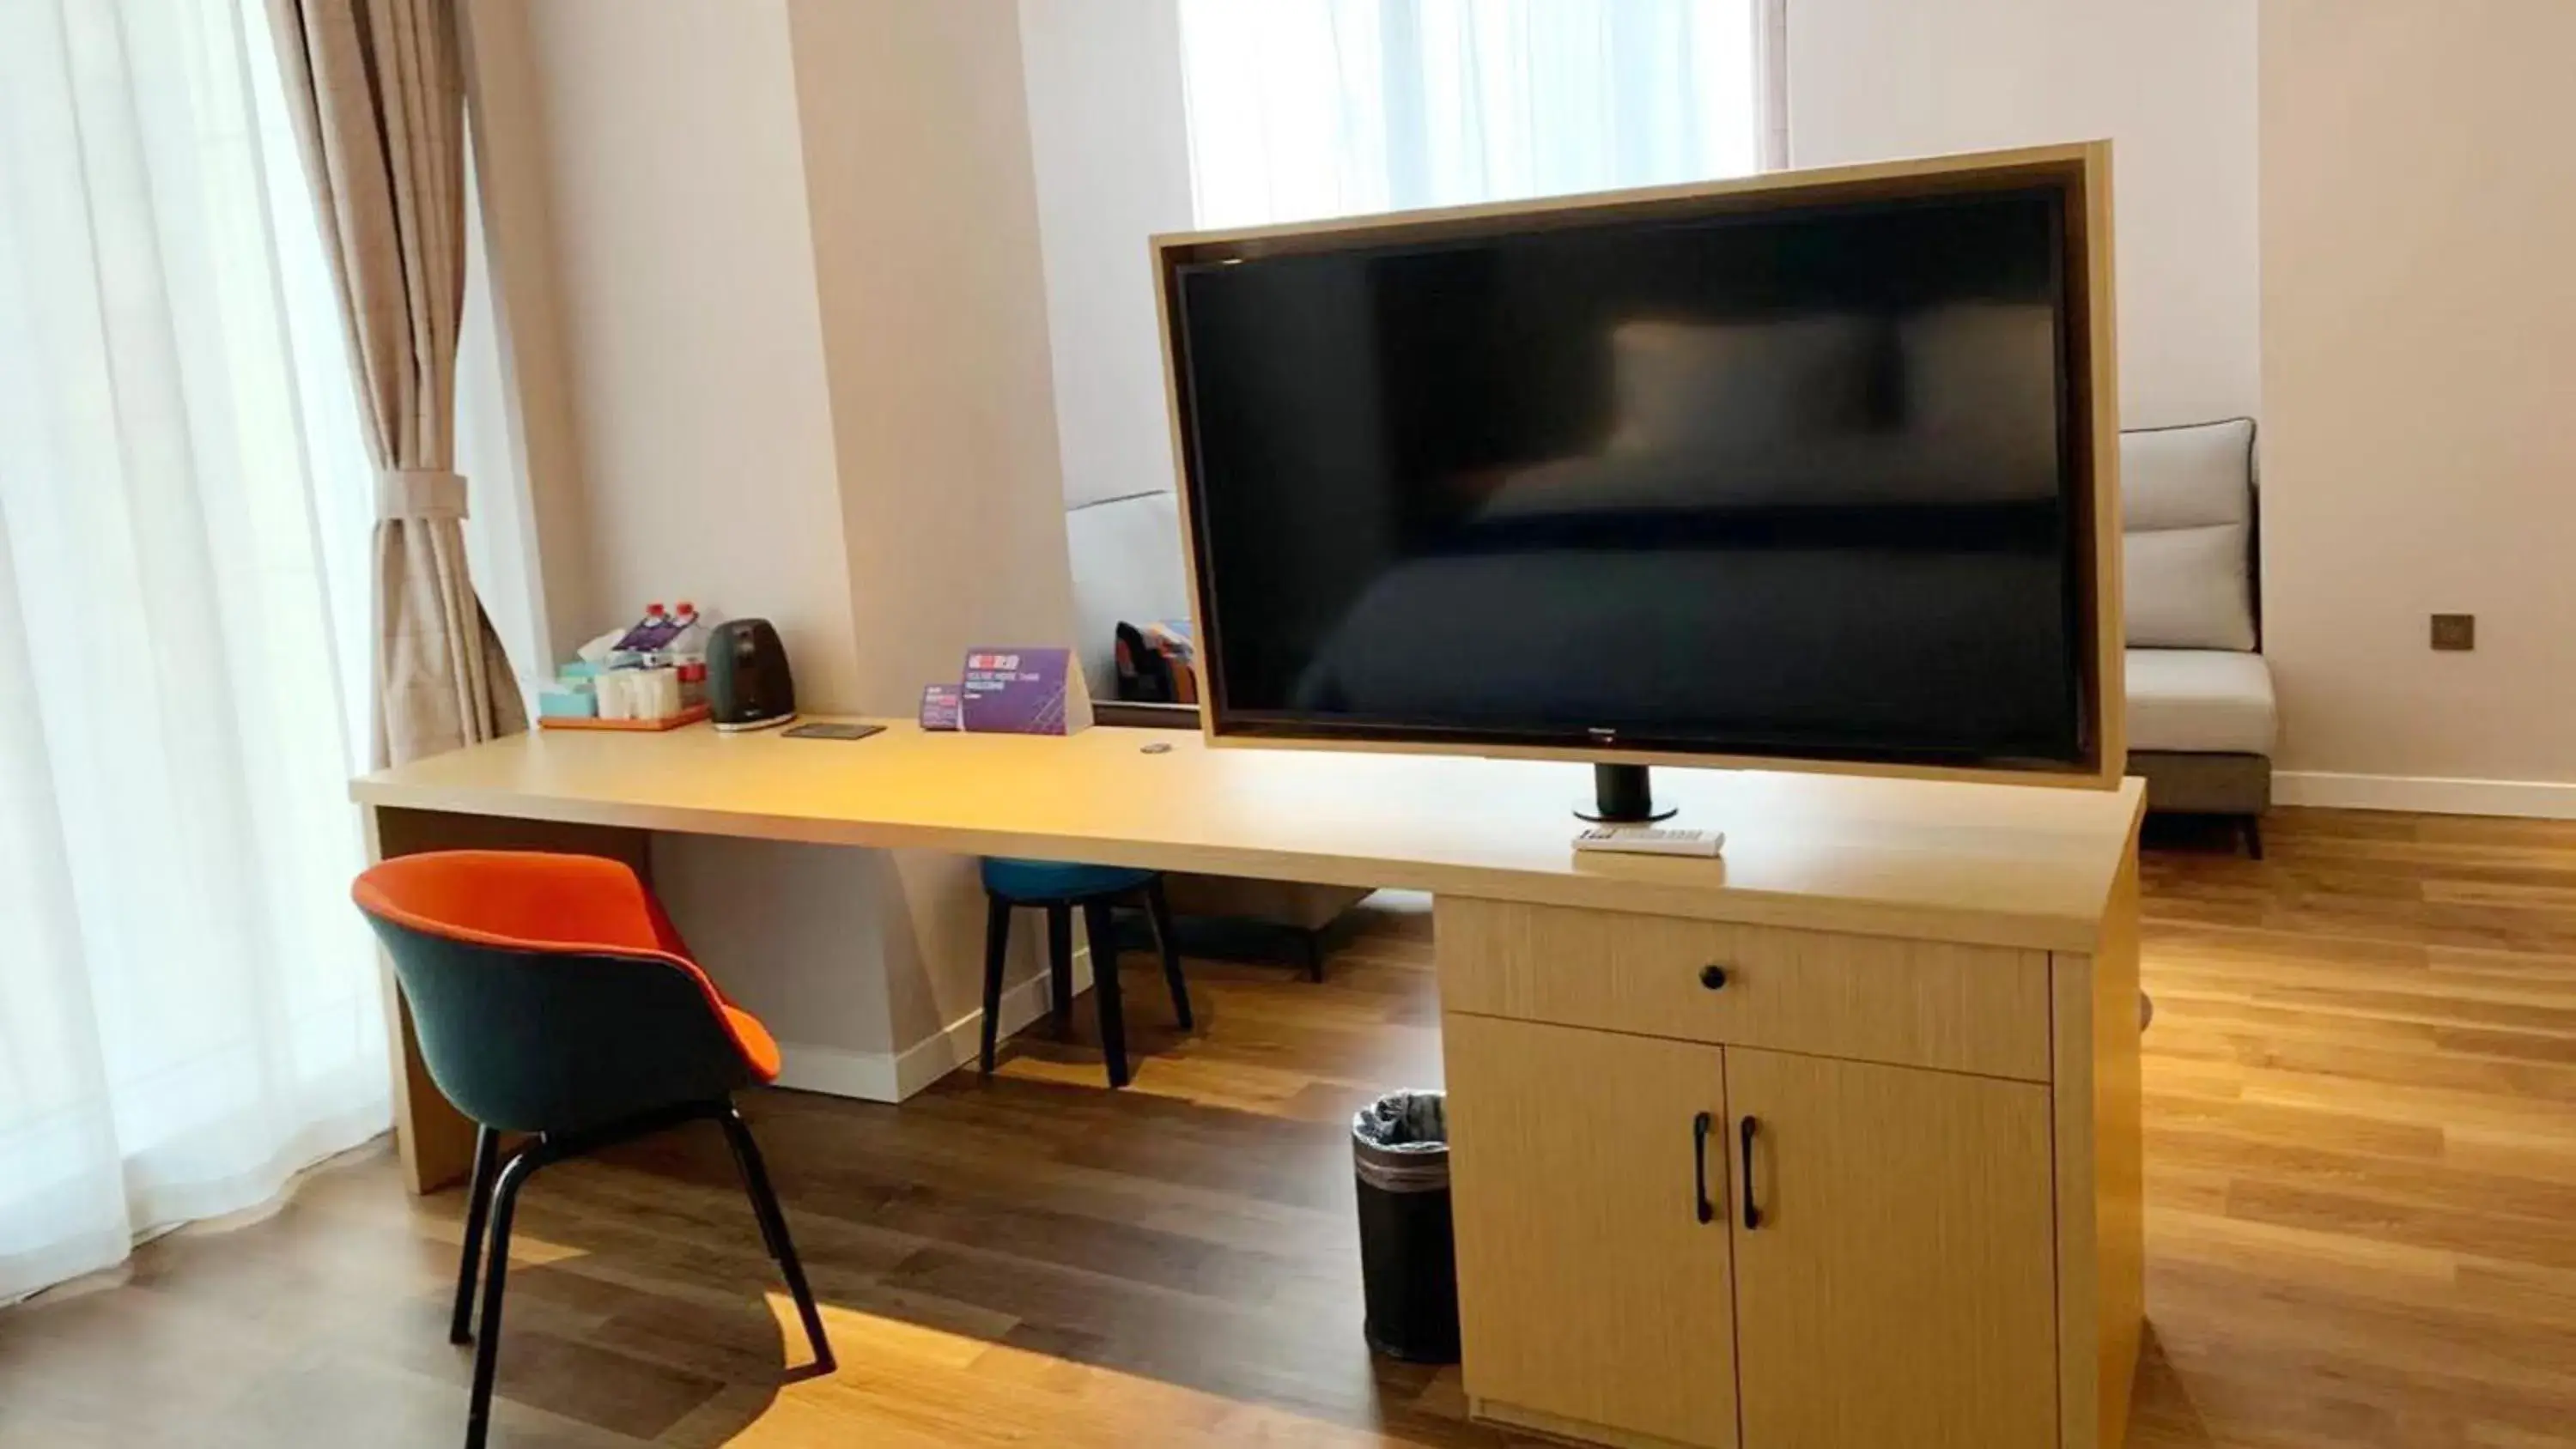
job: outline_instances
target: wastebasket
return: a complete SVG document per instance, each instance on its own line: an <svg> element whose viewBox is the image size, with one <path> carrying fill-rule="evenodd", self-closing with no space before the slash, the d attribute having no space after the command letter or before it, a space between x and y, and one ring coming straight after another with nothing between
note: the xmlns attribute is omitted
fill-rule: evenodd
<svg viewBox="0 0 2576 1449"><path fill-rule="evenodd" d="M1406 1361L1445 1364L1459 1361L1459 1329L1444 1093L1412 1089L1386 1094L1355 1115L1352 1131L1368 1344L1377 1352Z"/></svg>

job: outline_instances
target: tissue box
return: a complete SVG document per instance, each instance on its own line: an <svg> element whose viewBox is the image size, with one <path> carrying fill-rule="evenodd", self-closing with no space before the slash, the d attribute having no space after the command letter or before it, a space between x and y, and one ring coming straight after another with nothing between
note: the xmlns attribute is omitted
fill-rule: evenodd
<svg viewBox="0 0 2576 1449"><path fill-rule="evenodd" d="M564 680L540 692L538 698L539 714L542 719L568 718L596 718L598 702L596 696L586 682Z"/></svg>

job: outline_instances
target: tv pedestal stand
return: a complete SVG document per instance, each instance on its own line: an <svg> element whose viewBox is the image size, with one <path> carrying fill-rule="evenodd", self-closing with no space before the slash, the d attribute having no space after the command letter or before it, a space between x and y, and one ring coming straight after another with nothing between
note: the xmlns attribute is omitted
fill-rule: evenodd
<svg viewBox="0 0 2576 1449"><path fill-rule="evenodd" d="M1652 796L1648 767L1639 764L1594 764L1596 796L1589 809L1579 803L1573 811L1579 818L1601 824L1643 824L1669 819L1677 813L1678 807L1658 807Z"/></svg>

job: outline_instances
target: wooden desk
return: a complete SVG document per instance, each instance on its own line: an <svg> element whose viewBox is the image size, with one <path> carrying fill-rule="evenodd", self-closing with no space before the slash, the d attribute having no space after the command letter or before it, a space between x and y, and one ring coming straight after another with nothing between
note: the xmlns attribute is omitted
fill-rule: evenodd
<svg viewBox="0 0 2576 1449"><path fill-rule="evenodd" d="M2121 1438L2140 1318L2135 835L2142 792L1662 770L1656 782L1693 823L1727 832L1724 861L1573 855L1570 804L1589 796L1589 772L1559 764L1214 748L1182 732L1097 728L1069 740L930 734L899 722L859 744L686 731L515 737L356 781L376 857L461 845L526 845L642 859L651 831L1017 855L1434 893L1452 1117L1466 1384L1482 1416L1612 1444L2104 1449ZM463 1175L471 1133L429 1084L398 1011L397 1126L415 1183L425 1190Z"/></svg>

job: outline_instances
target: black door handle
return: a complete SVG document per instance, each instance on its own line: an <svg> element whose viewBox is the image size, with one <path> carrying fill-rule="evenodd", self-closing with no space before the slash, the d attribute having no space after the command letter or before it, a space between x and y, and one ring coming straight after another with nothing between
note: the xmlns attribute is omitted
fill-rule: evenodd
<svg viewBox="0 0 2576 1449"><path fill-rule="evenodd" d="M1696 1114L1693 1123L1694 1183L1696 1216L1699 1223L1706 1224L1713 1221L1717 1211L1708 1193L1706 1146L1714 1125L1712 1114L1704 1111Z"/></svg>
<svg viewBox="0 0 2576 1449"><path fill-rule="evenodd" d="M1743 1225L1746 1230L1757 1230L1762 1224L1763 1216L1755 1201L1754 1184L1754 1150L1758 1127L1757 1120L1749 1114L1741 1120L1739 1132L1742 1170L1741 1175L1741 1189L1743 1197Z"/></svg>
<svg viewBox="0 0 2576 1449"><path fill-rule="evenodd" d="M1703 966L1698 974L1699 983L1706 989L1714 991L1722 988L1727 984L1729 977L1728 971L1723 965L1712 963Z"/></svg>

